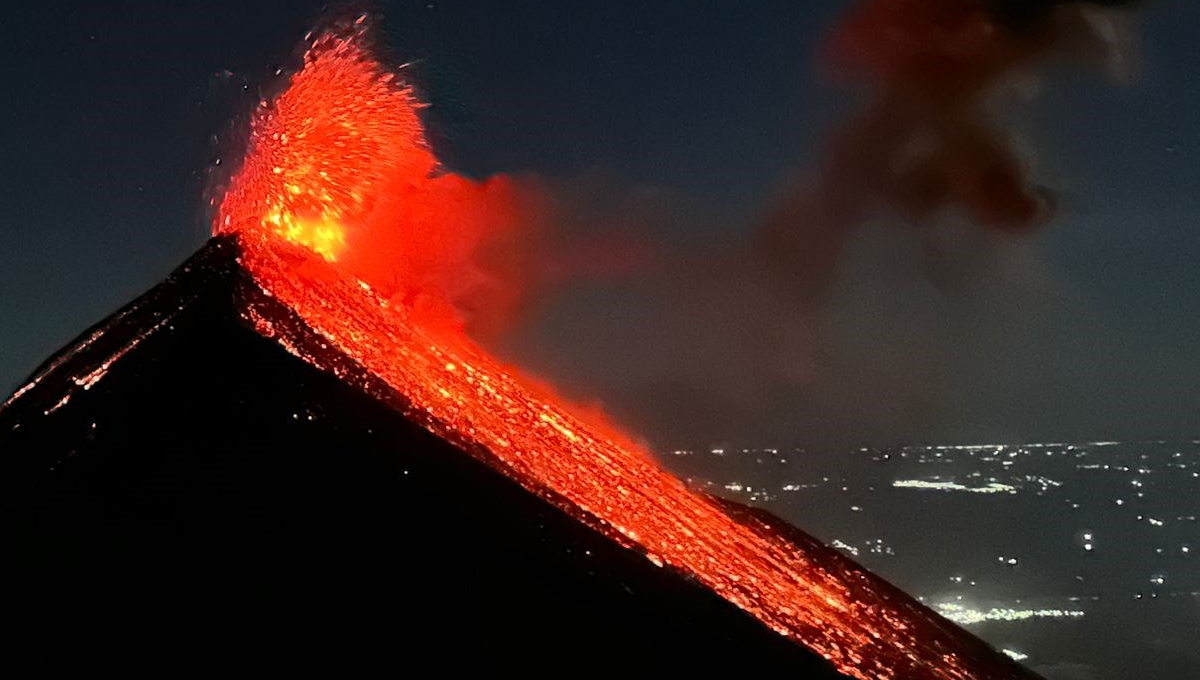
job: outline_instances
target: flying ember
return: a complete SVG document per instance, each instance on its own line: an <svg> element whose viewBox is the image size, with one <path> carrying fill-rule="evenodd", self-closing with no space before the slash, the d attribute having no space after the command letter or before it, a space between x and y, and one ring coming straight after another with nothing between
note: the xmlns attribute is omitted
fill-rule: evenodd
<svg viewBox="0 0 1200 680"><path fill-rule="evenodd" d="M279 238L306 248L400 304L423 324L454 331L469 325L487 331L505 323L520 303L524 267L511 245L535 222L532 191L522 191L506 176L478 182L444 170L427 144L417 110L421 107L412 89L370 55L366 47L366 26L362 17L352 25L312 37L301 68L274 102L262 100L253 119L249 153L221 202L215 229L257 239Z"/></svg>
<svg viewBox="0 0 1200 680"><path fill-rule="evenodd" d="M693 578L774 630L813 649L844 673L861 679L918 678L954 679L1022 677L1016 666L994 666L981 642L947 626L931 612L895 599L888 585L835 558L811 559L827 547L799 543L762 517L734 515L721 502L694 491L659 467L650 455L600 418L568 407L547 388L501 364L467 336L465 328L492 305L514 304L519 295L489 259L488 250L518 234L530 215L526 198L509 179L475 181L444 171L424 139L413 92L364 49L362 20L352 29L315 37L288 89L273 102L264 103L254 124L250 153L220 206L216 230L237 233L243 249L242 263L270 299L287 305L301 322L392 391L377 396L579 520L662 566ZM319 368L352 380L351 370L305 351L250 301L242 313L261 332Z"/></svg>
<svg viewBox="0 0 1200 680"><path fill-rule="evenodd" d="M337 260L347 247L347 230L365 229L371 217L372 200L391 179L409 178L420 181L435 169L435 159L424 145L412 91L396 84L394 74L387 73L365 55L357 42L326 35L314 43L304 57L304 68L293 77L289 87L273 104L264 100L253 128L253 150L221 206L219 230L245 230L252 225L309 248L331 262Z"/></svg>

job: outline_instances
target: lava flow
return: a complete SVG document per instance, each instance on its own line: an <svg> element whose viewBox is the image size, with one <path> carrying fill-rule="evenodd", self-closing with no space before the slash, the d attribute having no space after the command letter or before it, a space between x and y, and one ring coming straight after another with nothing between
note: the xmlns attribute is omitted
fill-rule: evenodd
<svg viewBox="0 0 1200 680"><path fill-rule="evenodd" d="M476 182L441 170L424 140L413 93L366 52L360 29L316 37L288 91L262 107L254 127L250 153L219 209L217 232L237 232L243 248L242 263L266 294L291 308L310 329L402 396L408 416L497 468L527 488L656 564L694 578L776 631L820 653L845 674L862 679L1025 677L1016 665L996 665L976 641L852 566L795 542L765 520L732 516L719 501L690 490L614 429L575 414L548 391L489 356L463 331L463 292L484 267L479 263L494 239L517 230L521 201L505 181ZM306 352L250 305L242 313L264 334L325 371L337 368Z"/></svg>

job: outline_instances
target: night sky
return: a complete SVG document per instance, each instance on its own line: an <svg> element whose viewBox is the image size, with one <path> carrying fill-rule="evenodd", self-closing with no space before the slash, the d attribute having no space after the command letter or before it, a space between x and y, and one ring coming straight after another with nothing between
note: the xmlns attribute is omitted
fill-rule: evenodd
<svg viewBox="0 0 1200 680"><path fill-rule="evenodd" d="M1196 41L1200 5L1163 1L1144 11L1144 70L1136 86L1116 89L1091 73L1050 74L1039 98L1024 107L1021 130L1038 148L1038 166L1061 195L1062 214L1045 232L1020 242L992 243L932 264L912 231L881 224L864 230L847 255L814 361L822 368L803 388L771 394L766 408L728 409L721 395L756 404L728 379L741 372L722 343L688 342L686 333L720 334L730 330L718 321L689 322L646 301L672 298L655 279L576 286L557 291L500 350L553 379L575 396L594 397L661 444L813 438L882 441L1200 437L1200 53ZM849 96L822 83L812 63L818 39L846 1L665 3L533 1L514 3L376 3L385 46L431 104L427 120L433 145L446 164L464 173L526 172L643 208L663 219L635 220L663 249L694 252L735 250L783 180L815 165L823 136L850 106ZM322 17L323 2L10 2L0 44L6 104L0 111L0 213L5 245L0 265L0 385L7 393L52 351L163 277L209 236L207 202L222 168L236 161L248 111L296 66L301 37ZM680 359L679 345L707 347ZM714 270L735 263L714 257Z"/></svg>

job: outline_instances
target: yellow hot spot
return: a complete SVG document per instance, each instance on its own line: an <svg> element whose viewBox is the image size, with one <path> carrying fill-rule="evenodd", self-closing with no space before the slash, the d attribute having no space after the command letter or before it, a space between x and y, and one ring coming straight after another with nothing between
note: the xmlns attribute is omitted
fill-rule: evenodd
<svg viewBox="0 0 1200 680"><path fill-rule="evenodd" d="M293 214L274 209L263 220L263 224L275 233L290 242L308 248L329 262L334 262L346 247L345 232L343 227L336 217L324 212L319 219L311 220L298 218Z"/></svg>

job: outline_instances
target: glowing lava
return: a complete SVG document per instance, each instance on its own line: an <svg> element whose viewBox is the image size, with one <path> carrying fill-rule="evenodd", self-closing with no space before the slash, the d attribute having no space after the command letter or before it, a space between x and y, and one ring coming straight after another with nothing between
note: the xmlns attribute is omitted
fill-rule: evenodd
<svg viewBox="0 0 1200 680"><path fill-rule="evenodd" d="M411 418L478 457L563 510L658 564L692 577L775 630L822 654L843 672L858 678L1017 678L1022 674L1014 665L995 666L982 646L847 562L790 539L764 521L732 517L718 501L692 491L617 432L574 414L547 390L505 368L461 332L453 335L428 308L453 310L458 279L471 276L480 248L512 212L511 194L438 171L435 160L422 139L412 94L365 54L356 35L318 37L290 87L255 123L253 149L220 209L218 231L239 231L243 265L269 298L284 303L312 331L395 392L389 398ZM243 313L259 330L310 363L362 386L347 370L307 351L290 333L249 302ZM388 246L366 254L356 251L381 243Z"/></svg>
<svg viewBox="0 0 1200 680"><path fill-rule="evenodd" d="M252 123L250 151L221 201L215 231L234 232L255 240L278 238L305 247L394 300L427 327L440 326L453 336L464 324L486 333L504 324L521 302L525 269L517 242L537 223L536 195L504 176L478 182L443 170L425 140L414 92L366 51L365 23L361 20L313 39L287 89L272 102L262 101Z"/></svg>
<svg viewBox="0 0 1200 680"><path fill-rule="evenodd" d="M364 227L370 216L371 202L391 176L402 174L419 180L433 172L437 162L423 145L421 128L411 90L396 85L394 74L386 73L364 53L357 42L326 35L314 43L305 55L304 66L292 79L289 87L273 104L263 101L253 125L252 150L221 206L219 230L248 230L252 224L310 249L332 262L346 249L346 231Z"/></svg>

